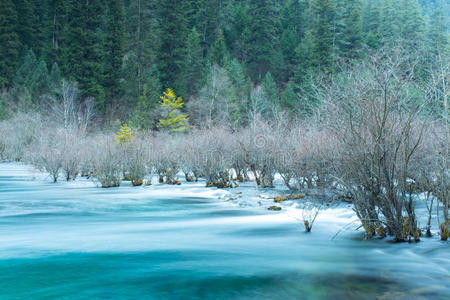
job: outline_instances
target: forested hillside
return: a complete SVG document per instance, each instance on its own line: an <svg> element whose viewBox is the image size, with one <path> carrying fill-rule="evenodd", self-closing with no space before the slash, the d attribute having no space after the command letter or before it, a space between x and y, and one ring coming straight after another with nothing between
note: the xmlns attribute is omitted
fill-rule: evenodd
<svg viewBox="0 0 450 300"><path fill-rule="evenodd" d="M97 120L129 120L135 127L154 128L157 118L161 92L170 87L187 103L182 109L189 113L193 124L207 117L239 126L251 115L258 114L269 116L274 109L298 116L309 114L316 101L316 82L339 72L345 66L366 59L373 52L394 48L419 59L423 70L447 49L449 4L442 0L222 0L93 0L89 1L67 0L3 0L0 4L0 84L3 88L0 109L2 115L21 110L43 109L61 94L63 78L77 91L78 103L94 102ZM425 70L417 76L427 76Z"/></svg>

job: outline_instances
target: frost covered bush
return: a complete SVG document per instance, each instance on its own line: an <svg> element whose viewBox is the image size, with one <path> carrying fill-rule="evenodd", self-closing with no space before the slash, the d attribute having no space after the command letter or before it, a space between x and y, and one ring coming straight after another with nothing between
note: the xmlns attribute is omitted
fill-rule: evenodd
<svg viewBox="0 0 450 300"><path fill-rule="evenodd" d="M179 151L180 155L181 169L185 176L186 181L190 182L197 181L202 176L200 167L202 152L201 148L196 137L196 132L194 131L191 135L183 137L179 144L180 146Z"/></svg>
<svg viewBox="0 0 450 300"><path fill-rule="evenodd" d="M123 154L124 166L124 172L126 176L131 182L133 186L138 186L142 185L145 177L149 173L151 173L151 171L147 164L149 160L149 143L140 137L139 139L136 139L124 148L121 149Z"/></svg>
<svg viewBox="0 0 450 300"><path fill-rule="evenodd" d="M180 171L181 161L180 162L179 140L175 136L171 136L167 134L162 134L155 137L153 141L152 148L150 154L150 159L155 170L159 177L159 182L171 185L177 185L181 183L178 177L178 172Z"/></svg>
<svg viewBox="0 0 450 300"><path fill-rule="evenodd" d="M39 140L43 131L44 125L42 118L38 113L19 113L10 119L6 120L0 122L0 152L1 158L8 160L22 160L27 149L31 147L35 142Z"/></svg>
<svg viewBox="0 0 450 300"><path fill-rule="evenodd" d="M423 129L426 123L419 114L422 107L419 99L414 99L409 90L418 88L412 85L411 76L414 76L413 67L401 57L388 58L384 57L374 57L373 62L363 63L336 77L334 83L326 89L327 93L323 100L328 105L326 113L330 130L337 136L338 144L335 176L344 190L352 196L356 213L369 237L385 230L398 241L418 240L420 234L415 213L413 199L408 195L409 178L415 175L412 162L422 141Z"/></svg>
<svg viewBox="0 0 450 300"><path fill-rule="evenodd" d="M231 187L235 185L232 180L231 168L232 156L233 154L230 147L230 140L232 137L229 131L221 128L214 127L212 128L206 128L196 131L194 135L195 139L194 154L195 160L198 164L198 168L196 171L200 173L204 176L208 187L219 187L224 188Z"/></svg>
<svg viewBox="0 0 450 300"><path fill-rule="evenodd" d="M253 120L248 127L243 130L240 142L241 149L240 150L244 155L243 159L245 163L254 176L258 186L264 187L274 187L273 182L277 167L276 162L277 153L276 152L279 134L281 134L280 128L276 126L272 126L258 117Z"/></svg>
<svg viewBox="0 0 450 300"><path fill-rule="evenodd" d="M108 136L104 135L98 135L94 141L93 154L93 160L92 158L95 179L100 183L102 188L116 187L120 186L122 173L123 159L122 154L118 145L114 141L113 137Z"/></svg>
<svg viewBox="0 0 450 300"><path fill-rule="evenodd" d="M80 144L84 140L84 136L80 135L75 131L67 130L57 138L60 138L59 145L59 149L61 152L62 157L61 166L66 181L73 180L78 176L80 170L81 154L82 154Z"/></svg>
<svg viewBox="0 0 450 300"><path fill-rule="evenodd" d="M58 179L63 168L64 159L67 157L65 151L64 138L65 132L62 130L57 130L52 132L46 132L39 141L36 141L28 150L26 154L26 160L36 166L39 170L44 171L52 178L53 182L57 182Z"/></svg>

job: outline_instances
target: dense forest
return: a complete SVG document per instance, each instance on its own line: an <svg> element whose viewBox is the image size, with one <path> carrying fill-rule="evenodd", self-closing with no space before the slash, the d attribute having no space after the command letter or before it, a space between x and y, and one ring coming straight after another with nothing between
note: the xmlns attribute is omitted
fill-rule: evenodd
<svg viewBox="0 0 450 300"><path fill-rule="evenodd" d="M367 59L372 53L385 49L400 49L409 56L418 58L422 71L417 73L418 77L427 77L426 69L447 51L449 6L446 1L432 0L225 0L96 0L86 1L64 0L3 0L0 5L0 84L3 88L0 105L1 118L17 111L44 110L60 99L65 90L75 89L77 102L81 105L89 102L99 124L116 120L127 121L137 128L156 128L161 92L169 87L186 102L180 108L188 113L192 124L201 123L208 119L241 127L255 114L270 117L274 110L287 112L292 116L309 115L318 100L317 91L318 81L328 80L347 66Z"/></svg>

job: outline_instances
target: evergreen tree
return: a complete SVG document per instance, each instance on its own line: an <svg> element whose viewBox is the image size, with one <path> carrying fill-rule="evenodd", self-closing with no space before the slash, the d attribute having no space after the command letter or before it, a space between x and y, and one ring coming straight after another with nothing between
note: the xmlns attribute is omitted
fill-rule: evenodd
<svg viewBox="0 0 450 300"><path fill-rule="evenodd" d="M35 103L39 103L39 96L47 94L50 92L50 78L46 63L42 57L31 75L31 84L30 86L31 94Z"/></svg>
<svg viewBox="0 0 450 300"><path fill-rule="evenodd" d="M12 0L2 0L0 3L0 71L0 86L9 86L16 70L17 59L18 59L20 48L20 44L19 37L17 33L18 18L14 3Z"/></svg>
<svg viewBox="0 0 450 300"><path fill-rule="evenodd" d="M262 82L262 86L265 98L271 103L272 107L278 108L280 104L279 101L279 91L277 87L276 83L272 75L271 75L269 71L264 78Z"/></svg>
<svg viewBox="0 0 450 300"><path fill-rule="evenodd" d="M420 38L423 33L424 26L419 5L417 0L401 0L402 19L401 20L401 36L407 46L411 49L417 49L419 45L418 44L419 41L424 39Z"/></svg>
<svg viewBox="0 0 450 300"><path fill-rule="evenodd" d="M247 43L250 39L250 29L251 19L246 9L241 5L239 5L234 8L230 28L227 33L228 39L228 43L230 46L232 56L236 58L240 62L246 61L249 53L248 47L248 43Z"/></svg>
<svg viewBox="0 0 450 300"><path fill-rule="evenodd" d="M102 47L103 39L102 32L98 29L102 25L101 21L105 11L102 0L82 1L72 0L70 3L70 11L68 19L68 32L65 51L64 70L65 75L77 81L79 85L81 95L84 97L94 97L97 101L97 107L100 111L104 110L105 91L102 85L104 81L103 74L103 68L104 48Z"/></svg>
<svg viewBox="0 0 450 300"><path fill-rule="evenodd" d="M160 38L161 43L158 55L158 64L162 83L165 88L173 87L181 96L186 95L186 80L183 75L186 67L186 52L187 22L185 17L186 7L186 0L179 1L173 0L158 0L158 14L161 33Z"/></svg>
<svg viewBox="0 0 450 300"><path fill-rule="evenodd" d="M62 75L59 67L57 63L55 63L57 62L53 63L49 76L50 80L50 90L55 93L60 86L62 81Z"/></svg>
<svg viewBox="0 0 450 300"><path fill-rule="evenodd" d="M48 12L50 21L48 22L50 41L47 45L45 50L45 54L48 62L55 62L59 64L63 64L64 45L64 39L66 34L67 26L67 13L68 5L67 0L50 0L49 5Z"/></svg>
<svg viewBox="0 0 450 300"><path fill-rule="evenodd" d="M227 56L227 51L224 38L223 32L220 28L218 31L216 40L214 45L211 51L211 62L216 63L221 66L223 66L226 58Z"/></svg>
<svg viewBox="0 0 450 300"><path fill-rule="evenodd" d="M295 83L291 81L289 81L284 90L280 100L280 104L281 108L286 110L289 112L293 112L295 111L298 104L298 96L295 91Z"/></svg>
<svg viewBox="0 0 450 300"><path fill-rule="evenodd" d="M200 42L200 37L195 27L194 27L189 34L187 38L187 59L186 72L187 90L187 94L190 96L196 93L200 87L203 82L203 74L204 66L203 51Z"/></svg>
<svg viewBox="0 0 450 300"><path fill-rule="evenodd" d="M312 0L312 7L315 21L313 35L314 33L314 63L316 67L323 71L330 71L332 67L333 61L333 22L336 12L334 0Z"/></svg>
<svg viewBox="0 0 450 300"><path fill-rule="evenodd" d="M251 21L249 38L248 43L248 50L247 65L250 76L254 82L260 82L264 77L266 73L270 71L275 77L279 77L280 66L282 66L282 57L279 53L279 35L278 35L280 24L280 10L278 5L278 1L272 0L250 0Z"/></svg>
<svg viewBox="0 0 450 300"><path fill-rule="evenodd" d="M159 102L159 96L161 93L161 85L157 76L156 72L153 72L148 79L146 83L144 83L142 95L140 95L137 104L132 121L133 126L142 129L151 129L155 126L156 116L154 112L158 106Z"/></svg>
<svg viewBox="0 0 450 300"><path fill-rule="evenodd" d="M155 1L135 0L130 0L129 4L126 8L126 45L125 76L125 85L127 97L135 99L142 94L143 85L147 79L146 77L148 73L156 63L157 53L160 47L159 40L160 33L157 16L157 11Z"/></svg>
<svg viewBox="0 0 450 300"><path fill-rule="evenodd" d="M341 51L344 56L350 58L359 58L363 40L362 35L362 22L360 4L360 0L348 0L347 4L345 20L345 29L343 39L342 47Z"/></svg>
<svg viewBox="0 0 450 300"><path fill-rule="evenodd" d="M308 31L298 47L295 49L296 65L294 69L293 84L295 84L295 89L297 90L303 86L309 76L312 71L312 65L313 67L312 61L314 57L313 48L314 50L314 42L312 34L310 31Z"/></svg>
<svg viewBox="0 0 450 300"><path fill-rule="evenodd" d="M35 31L34 27L40 25L32 23L35 21L32 0L16 0L14 1L18 18L17 23L16 31L19 37L21 45L24 48L31 49L35 48L33 44L34 39L35 39L34 35L34 31Z"/></svg>
<svg viewBox="0 0 450 300"><path fill-rule="evenodd" d="M29 49L25 56L22 63L17 70L15 74L13 82L14 86L19 87L17 88L23 87L27 87L28 89L31 85L31 77L38 65L38 61L32 49Z"/></svg>
<svg viewBox="0 0 450 300"><path fill-rule="evenodd" d="M445 22L445 17L441 9L437 9L433 11L433 12L429 20L428 31L428 48L434 56L446 49L448 45L448 27Z"/></svg>
<svg viewBox="0 0 450 300"><path fill-rule="evenodd" d="M235 122L237 126L243 125L243 121L244 112L248 110L249 101L252 85L250 78L247 76L243 66L237 59L233 59L227 63L225 67L227 72L227 76L230 80L234 90L236 105L236 109L234 113Z"/></svg>
<svg viewBox="0 0 450 300"><path fill-rule="evenodd" d="M122 0L109 0L109 6L106 25L105 50L105 65L104 86L106 90L109 102L115 99L119 99L122 95L122 88L121 84L122 76L122 64L124 52L124 13Z"/></svg>

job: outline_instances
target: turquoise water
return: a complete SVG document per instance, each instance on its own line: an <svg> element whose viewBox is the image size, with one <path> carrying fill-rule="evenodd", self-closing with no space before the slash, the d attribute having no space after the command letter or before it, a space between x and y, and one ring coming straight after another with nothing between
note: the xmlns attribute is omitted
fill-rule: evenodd
<svg viewBox="0 0 450 300"><path fill-rule="evenodd" d="M158 186L136 188L125 186L115 189L101 189L86 181L54 184L39 175L34 179L28 167L20 164L2 163L0 167L0 299L431 299L448 299L450 295L450 249L448 243L441 242L435 237L413 245L361 240L359 232L347 231L332 239L339 227L333 220L318 222L311 233L306 234L295 219L257 207L235 207L218 198L222 192L215 189L205 189L200 184L186 184L178 187Z"/></svg>

